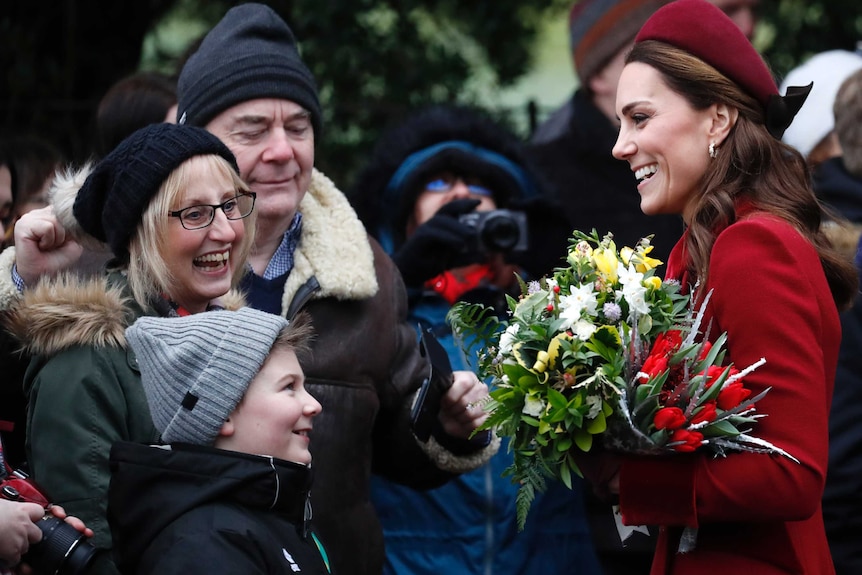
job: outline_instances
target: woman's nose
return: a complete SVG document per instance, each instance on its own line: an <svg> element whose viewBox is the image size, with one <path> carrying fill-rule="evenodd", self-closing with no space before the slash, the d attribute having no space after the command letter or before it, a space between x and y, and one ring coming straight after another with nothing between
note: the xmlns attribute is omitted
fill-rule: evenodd
<svg viewBox="0 0 862 575"><path fill-rule="evenodd" d="M612 151L612 156L619 160L625 160L629 158L634 154L636 147L633 141L628 137L627 132L621 129Z"/></svg>

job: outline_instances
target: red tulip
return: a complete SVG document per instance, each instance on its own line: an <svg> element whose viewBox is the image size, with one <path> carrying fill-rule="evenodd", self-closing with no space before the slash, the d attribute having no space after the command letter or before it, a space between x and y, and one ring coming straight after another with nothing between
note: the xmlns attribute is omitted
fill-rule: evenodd
<svg viewBox="0 0 862 575"><path fill-rule="evenodd" d="M723 410L728 410L737 406L751 395L751 391L745 388L741 381L736 381L728 385L725 385L719 393L717 400L718 407Z"/></svg>
<svg viewBox="0 0 862 575"><path fill-rule="evenodd" d="M685 424L685 417L683 412L680 408L674 407L666 407L659 410L654 417L653 423L657 429L666 429L673 430L678 428Z"/></svg>
<svg viewBox="0 0 862 575"><path fill-rule="evenodd" d="M681 452L688 453L695 451L695 450L702 445L703 435L696 431L690 431L683 429L679 429L673 433L670 439L671 442L684 442L674 446L674 450Z"/></svg>
<svg viewBox="0 0 862 575"><path fill-rule="evenodd" d="M715 401L709 401L699 408L690 422L693 424L704 422L712 422L716 417L716 405Z"/></svg>

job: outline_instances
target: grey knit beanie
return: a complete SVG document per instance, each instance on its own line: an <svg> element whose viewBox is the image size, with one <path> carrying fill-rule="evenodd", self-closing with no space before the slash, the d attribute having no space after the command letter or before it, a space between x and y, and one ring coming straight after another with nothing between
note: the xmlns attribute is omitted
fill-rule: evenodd
<svg viewBox="0 0 862 575"><path fill-rule="evenodd" d="M223 424L240 402L253 378L257 375L277 338L288 323L283 317L249 308L242 308L236 311L211 311L178 318L142 317L126 330L126 337L136 356L153 421L165 443L182 442L211 446Z"/></svg>
<svg viewBox="0 0 862 575"><path fill-rule="evenodd" d="M186 160L198 155L218 155L225 159L238 175L239 171L234 155L217 137L200 128L161 123L141 128L130 135L96 165L77 192L72 210L75 218L86 232L100 241L108 244L113 254L119 257L127 257L130 240L141 221L143 214L169 175Z"/></svg>
<svg viewBox="0 0 862 575"><path fill-rule="evenodd" d="M239 103L260 98L277 98L293 101L310 112L315 135L319 137L322 126L320 106L313 76L300 57L294 35L286 23L267 5L248 3L230 9L221 20L205 37L197 51L187 60L179 76L177 90L178 102L177 123L203 126L223 111Z"/></svg>

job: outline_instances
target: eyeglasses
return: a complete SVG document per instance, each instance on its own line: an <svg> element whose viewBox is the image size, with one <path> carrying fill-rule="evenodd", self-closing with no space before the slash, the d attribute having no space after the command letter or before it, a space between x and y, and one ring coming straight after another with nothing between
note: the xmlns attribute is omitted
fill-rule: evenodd
<svg viewBox="0 0 862 575"><path fill-rule="evenodd" d="M451 190L458 181L464 183L471 194L489 197L493 197L493 192L488 188L478 184L466 182L464 178L459 176L443 176L445 177L436 178L426 183L424 187L425 190L436 193L445 193Z"/></svg>
<svg viewBox="0 0 862 575"><path fill-rule="evenodd" d="M228 220L236 220L245 218L252 213L256 197L254 192L244 192L218 205L196 205L168 213L169 216L179 218L182 226L188 230L195 230L207 227L214 221L216 210L221 208Z"/></svg>

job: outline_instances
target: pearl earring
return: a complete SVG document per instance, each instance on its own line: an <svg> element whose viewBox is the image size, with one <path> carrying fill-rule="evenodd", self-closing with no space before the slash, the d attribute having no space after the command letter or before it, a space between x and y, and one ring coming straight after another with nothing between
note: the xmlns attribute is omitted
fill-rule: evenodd
<svg viewBox="0 0 862 575"><path fill-rule="evenodd" d="M713 159L717 157L717 151L716 146L714 142L710 142L709 146L708 151L710 158L714 158Z"/></svg>

